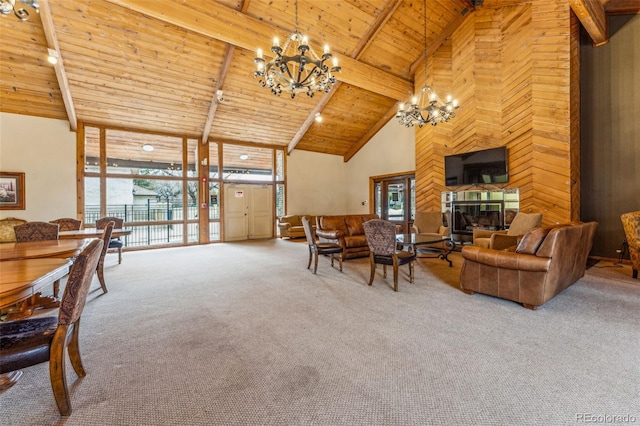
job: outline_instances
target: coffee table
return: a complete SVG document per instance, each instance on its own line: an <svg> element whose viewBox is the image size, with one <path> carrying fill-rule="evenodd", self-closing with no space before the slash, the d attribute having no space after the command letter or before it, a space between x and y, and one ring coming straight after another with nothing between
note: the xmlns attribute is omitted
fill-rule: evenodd
<svg viewBox="0 0 640 426"><path fill-rule="evenodd" d="M419 234L412 233L410 234L397 234L396 239L399 245L411 252L415 253L418 258L439 258L448 262L450 267L452 267L452 262L447 256L456 248L456 243L449 237L444 237L436 239L432 237L423 236ZM443 248L437 247L425 247L437 243L443 243Z"/></svg>

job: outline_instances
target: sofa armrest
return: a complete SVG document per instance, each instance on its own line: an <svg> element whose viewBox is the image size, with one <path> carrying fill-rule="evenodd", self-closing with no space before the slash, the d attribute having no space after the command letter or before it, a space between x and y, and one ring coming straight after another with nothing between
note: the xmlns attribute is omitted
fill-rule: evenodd
<svg viewBox="0 0 640 426"><path fill-rule="evenodd" d="M474 229L473 232L473 238L491 238L491 236L497 233L504 234L508 233L506 232L508 231L496 231L484 229Z"/></svg>
<svg viewBox="0 0 640 426"><path fill-rule="evenodd" d="M514 246L518 245L518 238L522 236L511 236L504 234L497 233L492 235L490 243L489 248L496 250L502 250Z"/></svg>
<svg viewBox="0 0 640 426"><path fill-rule="evenodd" d="M544 272L548 271L551 263L551 258L541 257L535 255L525 254L507 251L500 251L474 246L464 246L462 250L462 255L464 259L481 264L502 269L538 272Z"/></svg>
<svg viewBox="0 0 640 426"><path fill-rule="evenodd" d="M340 230L339 230L338 230L317 229L316 234L317 236L322 238L336 240L344 237L344 232Z"/></svg>
<svg viewBox="0 0 640 426"><path fill-rule="evenodd" d="M291 223L285 222L280 222L279 221L278 226L281 230L285 230L291 227L292 226Z"/></svg>

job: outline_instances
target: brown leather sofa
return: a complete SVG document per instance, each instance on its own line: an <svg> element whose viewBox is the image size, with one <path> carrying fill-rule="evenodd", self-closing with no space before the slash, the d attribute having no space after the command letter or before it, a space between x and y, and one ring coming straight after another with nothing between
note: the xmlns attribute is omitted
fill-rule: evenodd
<svg viewBox="0 0 640 426"><path fill-rule="evenodd" d="M301 221L303 216L306 216L312 224L315 224L315 216L309 215L286 215L278 218L278 227L280 231L280 237L282 238L286 237L291 238L304 238L305 236L304 228Z"/></svg>
<svg viewBox="0 0 640 426"><path fill-rule="evenodd" d="M463 261L460 277L460 287L465 293L472 294L476 292L498 297L521 303L527 308L533 309L543 304L584 276L588 255L592 247L593 238L598 222L565 224L544 228L534 228L523 236L514 251L508 250L503 251L474 246L465 246L462 251Z"/></svg>
<svg viewBox="0 0 640 426"><path fill-rule="evenodd" d="M377 214L365 214L361 215L347 215L317 216L316 221L316 233L321 242L334 242L340 244L343 249L343 259L345 259L369 256L369 249L363 227L363 223L369 220L379 218Z"/></svg>

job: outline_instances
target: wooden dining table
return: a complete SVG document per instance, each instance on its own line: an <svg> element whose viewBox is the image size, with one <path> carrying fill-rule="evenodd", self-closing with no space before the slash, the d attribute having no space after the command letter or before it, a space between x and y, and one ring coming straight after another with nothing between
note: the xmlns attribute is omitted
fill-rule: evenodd
<svg viewBox="0 0 640 426"><path fill-rule="evenodd" d="M67 231L59 231L59 239L76 239L97 238L101 238L103 233L103 229L89 228L84 229ZM130 235L133 231L130 229L119 228L117 229L113 229L111 237L116 238Z"/></svg>
<svg viewBox="0 0 640 426"><path fill-rule="evenodd" d="M0 309L9 307L32 298L37 298L41 290L59 280L68 274L72 264L71 260L58 258L37 258L33 259L10 260L0 263ZM23 374L20 370L0 374L0 391L7 389L16 383ZM31 310L21 311L21 317L31 315Z"/></svg>
<svg viewBox="0 0 640 426"><path fill-rule="evenodd" d="M0 244L0 262L15 260L26 259L47 258L51 257L58 258L66 258L73 257L80 253L84 247L88 244L89 239L65 239L63 240L31 241L26 242L4 243Z"/></svg>

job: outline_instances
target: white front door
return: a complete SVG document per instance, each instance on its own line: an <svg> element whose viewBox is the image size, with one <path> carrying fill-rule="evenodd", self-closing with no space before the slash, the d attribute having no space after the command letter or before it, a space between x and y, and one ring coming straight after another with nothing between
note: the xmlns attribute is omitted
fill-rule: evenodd
<svg viewBox="0 0 640 426"><path fill-rule="evenodd" d="M273 196L272 187L268 185L254 185L250 187L251 194L249 210L249 239L256 239L273 238L273 233L272 202Z"/></svg>
<svg viewBox="0 0 640 426"><path fill-rule="evenodd" d="M225 184L224 229L224 241L237 241L250 239L273 238L272 200L274 191L270 185L253 185Z"/></svg>
<svg viewBox="0 0 640 426"><path fill-rule="evenodd" d="M224 199L224 241L231 241L246 240L248 236L248 195L245 187L241 185L225 184Z"/></svg>

